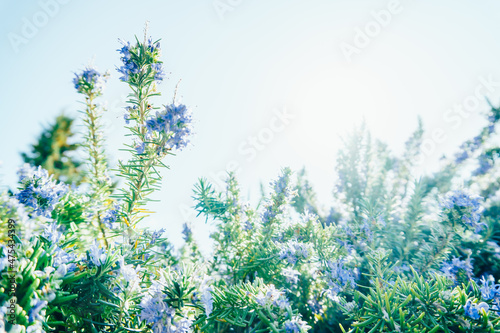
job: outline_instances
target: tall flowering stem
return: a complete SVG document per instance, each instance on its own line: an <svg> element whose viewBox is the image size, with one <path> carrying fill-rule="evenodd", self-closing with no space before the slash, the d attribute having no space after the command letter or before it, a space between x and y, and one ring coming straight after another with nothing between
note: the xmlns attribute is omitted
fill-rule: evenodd
<svg viewBox="0 0 500 333"><path fill-rule="evenodd" d="M101 95L105 84L109 76L107 72L103 74L92 68L88 68L80 73L76 73L73 82L78 93L84 94L85 100L85 109L81 111L84 115L83 120L88 130L85 136L83 145L88 155L89 182L92 188L90 196L92 202L105 202L109 197L111 185L107 170L107 163L103 147L103 134L101 120L103 109L95 103L95 99ZM96 211L94 215L94 219L97 223L107 247L107 241L104 224L102 220L101 213L106 209L101 205L97 205Z"/></svg>
<svg viewBox="0 0 500 333"><path fill-rule="evenodd" d="M123 64L118 70L122 75L121 80L127 83L132 91L124 117L133 138L133 144L127 146L132 157L127 163L119 162L120 175L126 179L126 185L119 196L123 203L123 219L130 231L137 223L145 217L146 210L140 208L148 202L147 196L159 187L161 177L157 169L163 166L162 159L174 149L180 150L188 144L187 136L191 133L191 117L189 111L185 105L172 104L161 108L152 106L151 98L160 95L156 90L157 84L163 80L164 76L160 54L160 44L150 38L141 43L136 38L136 45L122 42L123 47L119 50ZM154 110L156 115L151 115Z"/></svg>

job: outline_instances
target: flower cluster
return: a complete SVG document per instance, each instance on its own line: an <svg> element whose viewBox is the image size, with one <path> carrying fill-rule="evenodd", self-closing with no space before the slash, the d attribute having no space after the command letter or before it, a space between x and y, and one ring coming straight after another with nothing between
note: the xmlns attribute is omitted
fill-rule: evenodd
<svg viewBox="0 0 500 333"><path fill-rule="evenodd" d="M138 274L141 270L141 266L139 264L136 268L134 265L125 263L125 258L121 255L118 260L119 272L121 276L127 284L129 290L138 291L140 288L140 279Z"/></svg>
<svg viewBox="0 0 500 333"><path fill-rule="evenodd" d="M300 259L306 259L310 256L309 245L302 242L298 242L294 240L291 240L284 244L279 253L280 260L287 259L288 263L293 265Z"/></svg>
<svg viewBox="0 0 500 333"><path fill-rule="evenodd" d="M473 303L469 300L467 300L466 305L465 303L463 310L464 308L465 315L475 320L479 320L481 316L485 314L489 311L489 306L487 303L483 302L477 303Z"/></svg>
<svg viewBox="0 0 500 333"><path fill-rule="evenodd" d="M473 176L478 176L486 174L488 171L492 169L494 165L492 161L487 155L483 154L478 157L479 165L477 169L473 171Z"/></svg>
<svg viewBox="0 0 500 333"><path fill-rule="evenodd" d="M103 74L97 71L96 69L88 67L80 73L75 73L75 77L73 81L75 88L78 92L83 94L97 96L101 95L106 82L110 74L107 72Z"/></svg>
<svg viewBox="0 0 500 333"><path fill-rule="evenodd" d="M467 226L474 228L477 233L482 230L483 226L487 226L484 222L480 222L481 214L481 205L482 197L470 194L463 190L457 190L448 193L442 200L441 203L442 207L450 211L455 210L461 217L462 222Z"/></svg>
<svg viewBox="0 0 500 333"><path fill-rule="evenodd" d="M44 226L44 230L42 234L42 236L48 240L51 244L57 244L62 237L62 233L59 230L59 226L55 223L48 223L48 224Z"/></svg>
<svg viewBox="0 0 500 333"><path fill-rule="evenodd" d="M452 279L450 280L456 281L457 275L460 271L464 272L469 279L472 275L473 267L470 258L462 261L458 258L453 258L451 262L445 262L441 268L441 270L447 278Z"/></svg>
<svg viewBox="0 0 500 333"><path fill-rule="evenodd" d="M460 164L468 158L473 155L474 152L479 149L489 136L495 132L495 128L496 124L500 118L500 109L492 108L491 112L488 117L488 125L482 130L480 134L476 136L472 139L465 142L460 146L460 151L455 154L455 163ZM475 171L477 172L481 172L481 168Z"/></svg>
<svg viewBox="0 0 500 333"><path fill-rule="evenodd" d="M354 289L356 286L355 282L356 272L348 269L344 268L344 260L340 260L335 262L331 261L327 263L328 268L326 272L326 278L327 284L329 288L326 290L326 294L329 298L333 300L337 300L337 295L342 292L349 288Z"/></svg>
<svg viewBox="0 0 500 333"><path fill-rule="evenodd" d="M296 285L299 279L300 273L292 268L285 268L282 270L282 274L285 278L287 282L292 284L295 285Z"/></svg>
<svg viewBox="0 0 500 333"><path fill-rule="evenodd" d="M76 257L73 253L69 253L59 247L56 247L53 254L53 264L52 264L54 268L64 267L65 270L69 272L74 271L77 267L75 263Z"/></svg>
<svg viewBox="0 0 500 333"><path fill-rule="evenodd" d="M119 214L119 210L120 206L119 204L115 204L111 209L109 209L103 214L101 218L101 222L106 226L111 229L113 228L113 224L117 221Z"/></svg>
<svg viewBox="0 0 500 333"><path fill-rule="evenodd" d="M201 296L200 299L204 307L206 316L209 317L213 309L213 297L212 295L213 289L209 284L209 283L211 279L207 276L205 275L201 282L200 289Z"/></svg>
<svg viewBox="0 0 500 333"><path fill-rule="evenodd" d="M278 179L270 183L273 189L272 197L270 202L266 205L265 210L262 215L262 221L264 224L268 223L284 212L286 205L290 204L292 200L296 193L293 189L291 182L291 175L292 173L290 169L287 168L282 171L282 173Z"/></svg>
<svg viewBox="0 0 500 333"><path fill-rule="evenodd" d="M192 233L193 235L192 229L188 223L184 223L182 232L184 241L187 242L191 240L192 238Z"/></svg>
<svg viewBox="0 0 500 333"><path fill-rule="evenodd" d="M162 65L162 63L159 59L161 53L160 44L159 42L153 42L151 38L149 38L146 44L137 43L134 47L129 42L125 43L124 41L120 40L123 46L118 51L120 52L123 65L117 69L122 75L119 80L126 82L134 82L142 71L146 75L152 75L153 80L160 82L164 79L165 75Z"/></svg>
<svg viewBox="0 0 500 333"><path fill-rule="evenodd" d="M257 294L255 299L256 303L262 306L268 306L272 305L277 306L280 308L285 308L290 305L288 300L283 292L275 288L272 284L266 287L268 288L264 294L262 291Z"/></svg>
<svg viewBox="0 0 500 333"><path fill-rule="evenodd" d="M99 245L97 241L92 244L92 245L89 250L89 254L91 262L96 266L100 266L105 263L107 256L106 252L103 248L99 247Z"/></svg>
<svg viewBox="0 0 500 333"><path fill-rule="evenodd" d="M307 332L307 331L309 327L307 324L307 322L303 321L300 317L294 316L291 320L287 320L285 323L285 332L288 333L294 333Z"/></svg>
<svg viewBox="0 0 500 333"><path fill-rule="evenodd" d="M19 188L19 192L16 196L20 203L33 208L33 214L50 218L51 213L55 206L63 196L67 193L68 189L66 185L54 181L47 171L39 166L38 168L25 164L18 172L20 179L21 187Z"/></svg>
<svg viewBox="0 0 500 333"><path fill-rule="evenodd" d="M141 320L152 325L153 332L164 333L186 333L191 331L192 320L188 318L182 318L175 322L174 323L175 309L167 305L165 299L165 295L162 291L166 281L162 278L159 280L155 280L140 303L141 312L140 315Z"/></svg>
<svg viewBox="0 0 500 333"><path fill-rule="evenodd" d="M480 281L481 283L480 287L481 295L484 300L493 300L495 304L492 308L492 309L496 311L500 310L500 284L495 284L494 278L490 275L487 279L483 276Z"/></svg>
<svg viewBox="0 0 500 333"><path fill-rule="evenodd" d="M192 132L192 115L190 110L183 104L174 104L166 105L163 111L159 112L147 120L145 125L150 135L156 135L161 139L161 143L157 148L158 153L168 150L181 150L187 146L189 142L189 137Z"/></svg>

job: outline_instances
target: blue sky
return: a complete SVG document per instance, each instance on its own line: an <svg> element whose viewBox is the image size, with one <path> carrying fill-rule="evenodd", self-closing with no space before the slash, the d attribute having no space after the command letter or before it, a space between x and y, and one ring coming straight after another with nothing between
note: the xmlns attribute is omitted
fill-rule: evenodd
<svg viewBox="0 0 500 333"><path fill-rule="evenodd" d="M440 155L453 153L460 142L472 136L482 123L480 113L488 111L485 96L497 105L500 101L500 3L496 1L400 1L295 0L89 1L64 0L26 1L0 0L0 61L2 68L0 79L0 171L4 185L15 186L17 167L22 163L18 152L26 150L45 125L61 112L77 116L79 98L71 83L73 74L91 62L101 70L109 69L112 75L101 102L107 101L108 110L104 118L110 161L128 157L119 151L124 140L123 121L123 100L128 92L126 85L119 81L115 66L119 65L118 38L129 40L142 35L145 21L149 21L149 34L162 40L163 58L169 79L160 86L163 96L155 101L158 105L172 101L174 86L181 80L178 96L182 102L192 107L196 121L192 147L166 160L171 170L164 170L163 190L154 197L163 200L152 207L157 213L144 223L153 228L165 227L173 244L181 245L181 224L187 220L195 224L194 233L206 251L210 225L194 218L191 198L193 186L200 176L217 183L227 168L236 168L245 194L252 200L259 196L259 182L266 184L277 176L281 167L289 166L296 170L305 166L322 202L326 205L331 201L334 182L335 151L339 148L341 136L364 119L375 136L387 141L395 151L399 151L421 115L429 135L422 170L434 168Z"/></svg>

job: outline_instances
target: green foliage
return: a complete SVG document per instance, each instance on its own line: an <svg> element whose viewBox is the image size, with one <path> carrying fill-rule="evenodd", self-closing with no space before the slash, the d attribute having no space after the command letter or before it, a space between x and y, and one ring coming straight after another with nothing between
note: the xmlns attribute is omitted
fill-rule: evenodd
<svg viewBox="0 0 500 333"><path fill-rule="evenodd" d="M73 132L74 122L73 118L61 114L55 120L55 122L44 129L36 143L32 145L30 153L22 153L21 155L25 163L37 166L41 166L59 180L68 184L79 184L85 179L85 174L82 169L82 161L78 160L75 153L79 146L79 143L71 143L75 141L75 133Z"/></svg>

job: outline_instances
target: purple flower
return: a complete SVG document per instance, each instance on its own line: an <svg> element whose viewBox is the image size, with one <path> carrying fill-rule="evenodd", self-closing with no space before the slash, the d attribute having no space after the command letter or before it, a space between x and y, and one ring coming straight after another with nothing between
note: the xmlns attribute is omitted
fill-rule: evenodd
<svg viewBox="0 0 500 333"><path fill-rule="evenodd" d="M487 157L487 156L483 154L478 158L479 162L479 167L475 170L473 171L473 175L476 176L483 175L485 174L494 166L492 160Z"/></svg>
<svg viewBox="0 0 500 333"><path fill-rule="evenodd" d="M283 268L282 274L285 278L288 283L292 283L290 284L296 285L299 279L299 275L301 275L298 271L291 268L285 268L284 270Z"/></svg>
<svg viewBox="0 0 500 333"><path fill-rule="evenodd" d="M37 320L43 321L44 319L40 314L41 311L46 307L48 303L46 300L34 299L34 304L31 308L28 313L29 319L29 323L33 323L36 319Z"/></svg>
<svg viewBox="0 0 500 333"><path fill-rule="evenodd" d="M104 249L100 248L98 242L97 244L97 241L90 247L89 252L90 258L92 263L96 266L100 266L105 263L107 257L105 252Z"/></svg>
<svg viewBox="0 0 500 333"><path fill-rule="evenodd" d="M186 223L184 223L183 226L183 232L182 230L183 237L186 243L187 242L192 238L192 230L190 226Z"/></svg>
<svg viewBox="0 0 500 333"><path fill-rule="evenodd" d="M130 43L119 40L122 44L122 48L118 50L121 55L122 66L117 68L117 71L122 74L119 80L126 82L135 82L138 73L149 73L147 68L150 68L153 75L154 80L159 81L163 80L165 75L163 71L162 64L159 60L160 52L160 46L159 42L154 43L150 37L143 49L138 43L133 47Z"/></svg>
<svg viewBox="0 0 500 333"><path fill-rule="evenodd" d="M65 185L52 180L52 176L49 176L48 172L39 166L38 168L25 164L18 172L21 184L20 191L16 196L20 203L33 208L33 214L50 218L51 213L55 206L59 201L68 191L68 187Z"/></svg>
<svg viewBox="0 0 500 333"><path fill-rule="evenodd" d="M156 242L161 236L165 231L166 230L162 228L154 232L153 233L151 237L150 245L154 245Z"/></svg>
<svg viewBox="0 0 500 333"><path fill-rule="evenodd" d="M457 276L456 276L459 271L464 271L469 278L472 276L473 267L471 262L472 260L471 258L465 259L467 260L462 261L458 258L454 257L451 262L445 262L441 268L441 270L447 278L448 278L454 281L456 280Z"/></svg>
<svg viewBox="0 0 500 333"><path fill-rule="evenodd" d="M185 333L190 332L192 323L193 321L187 318L181 318L175 325L175 333Z"/></svg>
<svg viewBox="0 0 500 333"><path fill-rule="evenodd" d="M266 205L265 210L262 215L262 222L265 224L270 222L274 219L279 215L283 213L285 208L287 204L291 203L292 199L296 194L291 183L291 177L292 171L288 168L284 168L282 172L278 179L270 183L273 189L272 197L270 202Z"/></svg>
<svg viewBox="0 0 500 333"><path fill-rule="evenodd" d="M472 304L470 300L467 300L466 304L464 307L464 311L466 316L468 316L473 319L476 320L480 319L481 316L489 311L489 306L487 303L483 302L479 303L480 304L473 303Z"/></svg>
<svg viewBox="0 0 500 333"><path fill-rule="evenodd" d="M113 223L115 223L117 219L118 218L120 205L118 203L114 205L112 209L107 210L103 215L101 219L101 222L106 226L111 229L113 228Z"/></svg>
<svg viewBox="0 0 500 333"><path fill-rule="evenodd" d="M279 253L279 257L281 260L286 259L290 264L294 264L300 259L307 259L310 255L308 247L306 243L299 242L292 240L284 244Z"/></svg>
<svg viewBox="0 0 500 333"><path fill-rule="evenodd" d="M73 81L76 90L80 93L89 95L92 94L96 96L102 94L102 91L109 76L109 73L100 74L96 69L89 67L83 71L79 74L75 73L75 77Z"/></svg>
<svg viewBox="0 0 500 333"><path fill-rule="evenodd" d="M164 71L163 70L162 63L153 63L151 66L151 67L155 72L154 79L157 81L161 81L164 79L165 75Z"/></svg>
<svg viewBox="0 0 500 333"><path fill-rule="evenodd" d="M328 261L328 269L325 274L328 287L330 287L326 291L328 298L334 299L340 292L345 291L348 287L353 289L356 287L355 280L356 273L354 271L344 268L344 260L340 260L336 262Z"/></svg>
<svg viewBox="0 0 500 333"><path fill-rule="evenodd" d="M144 142L140 141L135 141L135 145L134 149L135 149L137 154L140 155L140 154L144 154L146 146Z"/></svg>
<svg viewBox="0 0 500 333"><path fill-rule="evenodd" d="M44 226L44 230L42 234L43 237L53 244L57 244L62 236L62 232L58 231L58 226L55 222L53 223L49 223Z"/></svg>
<svg viewBox="0 0 500 333"><path fill-rule="evenodd" d="M491 276L487 279L483 276L480 281L481 281L480 291L481 291L482 298L485 300L490 300L496 298L500 298L500 284L495 284L494 282L494 278Z"/></svg>
<svg viewBox="0 0 500 333"><path fill-rule="evenodd" d="M153 281L153 283L146 294L142 299L139 305L141 309L140 318L142 321L146 321L146 323L151 324L154 332L167 332L167 328L171 327L172 321L175 315L175 309L168 306L165 300L165 296L162 291L164 281Z"/></svg>
<svg viewBox="0 0 500 333"><path fill-rule="evenodd" d="M309 327L306 322L302 320L299 316L293 316L291 320L287 320L284 324L286 333L295 333L306 332Z"/></svg>
<svg viewBox="0 0 500 333"><path fill-rule="evenodd" d="M441 205L444 209L457 211L458 213L462 215L462 220L466 226L473 227L477 233L487 224L479 222L481 217L481 202L483 198L479 196L473 195L463 190L458 190L451 192L447 193L443 199L441 199Z"/></svg>
<svg viewBox="0 0 500 333"><path fill-rule="evenodd" d="M286 297L283 292L275 288L275 286L271 284L271 285L267 286L267 290L265 290L265 294L261 291L256 295L255 301L261 306L267 306L272 305L277 306L281 308L284 308L289 305L288 299Z"/></svg>
<svg viewBox="0 0 500 333"><path fill-rule="evenodd" d="M157 133L163 141L163 147L158 147L162 150L181 150L187 146L189 142L189 137L192 132L192 117L191 112L184 104L172 104L165 106L164 110L160 112L156 112L156 115L146 120L146 128L150 134Z"/></svg>

